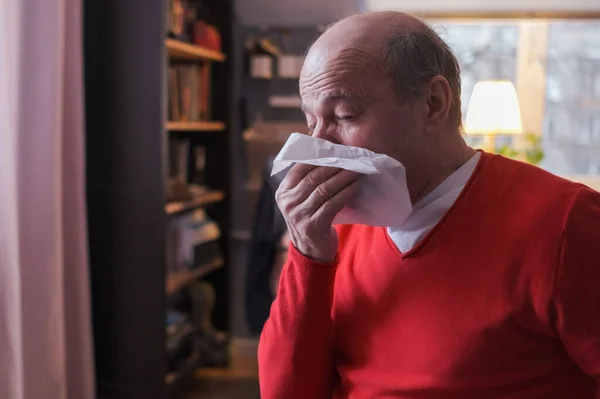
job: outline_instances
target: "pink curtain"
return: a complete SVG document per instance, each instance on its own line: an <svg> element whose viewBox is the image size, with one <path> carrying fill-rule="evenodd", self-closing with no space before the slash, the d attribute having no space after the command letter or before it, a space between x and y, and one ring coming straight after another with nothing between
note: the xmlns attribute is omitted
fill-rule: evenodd
<svg viewBox="0 0 600 399"><path fill-rule="evenodd" d="M93 369L85 207L85 180L83 108L81 0L0 0L0 399L90 399L94 397L94 373Z"/></svg>

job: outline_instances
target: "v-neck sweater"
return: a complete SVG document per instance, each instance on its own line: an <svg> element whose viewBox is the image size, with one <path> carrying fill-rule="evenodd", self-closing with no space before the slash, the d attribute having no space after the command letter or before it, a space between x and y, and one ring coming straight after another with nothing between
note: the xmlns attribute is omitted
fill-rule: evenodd
<svg viewBox="0 0 600 399"><path fill-rule="evenodd" d="M338 226L339 250L335 263L322 263L306 258L292 245L281 276L279 290L259 343L259 373L262 399L412 399L481 398L542 399L551 398L594 399L600 372L600 194L582 185L557 177L535 167L484 152L473 175L449 211L415 247L403 253L392 243L385 228L356 225Z"/></svg>
<svg viewBox="0 0 600 399"><path fill-rule="evenodd" d="M428 194L414 205L412 211L401 227L388 227L387 232L390 238L399 250L405 252L420 242L439 221L452 206L466 185L473 173L478 163L482 153L479 151L460 167L452 173L440 184Z"/></svg>

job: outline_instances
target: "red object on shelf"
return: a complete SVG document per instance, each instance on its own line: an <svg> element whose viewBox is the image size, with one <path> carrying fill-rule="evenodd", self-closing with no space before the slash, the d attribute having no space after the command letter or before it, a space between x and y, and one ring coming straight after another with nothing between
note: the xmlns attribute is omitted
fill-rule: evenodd
<svg viewBox="0 0 600 399"><path fill-rule="evenodd" d="M218 30L213 26L203 21L197 21L194 26L194 44L216 51L221 51L221 36Z"/></svg>

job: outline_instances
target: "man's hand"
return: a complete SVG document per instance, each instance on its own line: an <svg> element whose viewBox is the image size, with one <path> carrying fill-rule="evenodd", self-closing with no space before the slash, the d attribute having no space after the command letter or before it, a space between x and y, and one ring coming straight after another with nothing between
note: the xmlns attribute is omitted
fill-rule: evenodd
<svg viewBox="0 0 600 399"><path fill-rule="evenodd" d="M280 185L276 195L276 201L286 221L291 240L297 249L304 255L315 260L327 262L333 261L337 252L338 240L337 234L332 225L333 220L337 214L349 201L356 194L358 173L340 169L302 164L295 164Z"/></svg>

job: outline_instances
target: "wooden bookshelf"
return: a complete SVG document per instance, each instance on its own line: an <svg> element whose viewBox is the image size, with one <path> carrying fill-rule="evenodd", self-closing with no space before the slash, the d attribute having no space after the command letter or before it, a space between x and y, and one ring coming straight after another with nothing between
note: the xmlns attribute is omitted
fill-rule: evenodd
<svg viewBox="0 0 600 399"><path fill-rule="evenodd" d="M226 56L222 53L199 46L183 42L173 39L166 39L165 42L168 54L171 59L188 60L201 60L217 62L222 62L226 60Z"/></svg>
<svg viewBox="0 0 600 399"><path fill-rule="evenodd" d="M189 201L176 201L167 203L165 207L165 212L170 216L177 215L188 212L201 207L216 203L222 201L225 197L225 192L214 190L197 196L193 200Z"/></svg>
<svg viewBox="0 0 600 399"><path fill-rule="evenodd" d="M230 333L229 319L230 297L229 276L231 261L228 235L223 233L229 230L231 210L231 140L234 133L229 131L233 121L231 105L234 95L232 59L234 38L235 18L233 0L201 0L197 2L206 13L204 22L217 30L221 38L221 52L171 38L163 38L164 48L162 54L166 61L164 100L167 105L165 118L162 126L168 147L166 152L170 176L178 176L184 185L193 185L195 173L202 174L202 184L207 191L194 196L192 200L164 203L164 211L171 226L167 232L175 241L179 225L188 215L191 223L196 219L191 215L195 210L207 207L206 220L216 224L221 235L209 244L215 252L215 258L206 262L198 258L194 250L194 268L176 271L176 259L169 259L162 286L166 296L166 309L178 309L190 319L205 311L215 330L226 335ZM212 355L208 354L206 359L199 359L192 354L189 359L178 358L179 354L173 354L168 362L177 361L177 369L165 377L169 398L175 399L187 380L193 377L197 368L210 363ZM202 310L190 303L184 288L196 281L202 281L214 290L215 300L213 308ZM198 326L197 345L203 340L204 327ZM193 36L194 32L187 31L186 35Z"/></svg>
<svg viewBox="0 0 600 399"><path fill-rule="evenodd" d="M224 258L218 257L211 261L192 269L184 270L170 273L167 275L166 286L166 292L167 296L173 295L191 282L196 280L220 268L224 265Z"/></svg>
<svg viewBox="0 0 600 399"><path fill-rule="evenodd" d="M182 353L189 341L180 350L170 351L172 342L167 339L168 311L177 309L189 320L200 313L211 321L215 330L230 335L230 274L236 270L228 234L232 214L231 193L237 131L232 128L238 118L234 105L241 95L235 84L236 32L239 28L235 13L234 0L201 0L189 7L181 1L182 15L190 16L195 9L200 20L214 28L220 37L221 50L217 51L165 37L173 29L191 38L195 33L191 23L181 32L180 20L170 9L176 2L148 2L136 18L139 23L131 23L131 5L126 0L104 2L87 2L81 11L87 22L80 38L84 42L86 149L88 229L91 297L96 352L111 354L94 360L95 377L100 397L131 397L132 390L141 391L147 399L175 399L199 366L212 363L211 355L201 360L204 352ZM220 258L199 258L205 253L189 247L196 266L185 275L166 272L176 269L179 231L204 220L217 225L221 236L206 248ZM165 295L195 281L201 281L214 290L214 307L204 310L191 303L190 295ZM184 202L165 202L174 176L182 179L180 189L184 192L184 184L193 195L201 182L207 191ZM196 325L198 335L191 337L201 344L205 327ZM190 212L210 206L203 220ZM121 298L127 298L137 306L114 306ZM97 54L109 54L105 62L97 62ZM129 180L140 184L144 189L131 189ZM116 98L122 106L114 113ZM138 376L146 376L141 389ZM215 358L221 363L223 348ZM210 294L199 289L198 296ZM119 381L113 381L117 368ZM123 79L133 75L140 79ZM111 34L105 34L109 25Z"/></svg>
<svg viewBox="0 0 600 399"><path fill-rule="evenodd" d="M169 131L208 132L212 131L216 132L219 131L223 131L226 129L226 125L224 122L216 121L197 121L195 122L167 122L165 128Z"/></svg>

